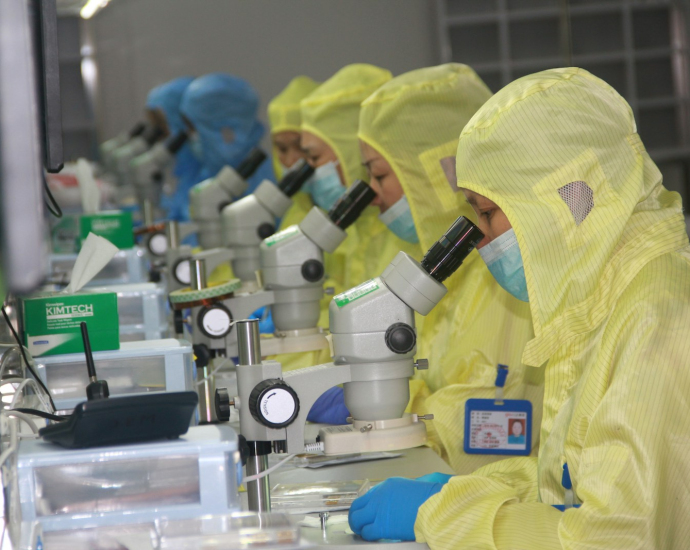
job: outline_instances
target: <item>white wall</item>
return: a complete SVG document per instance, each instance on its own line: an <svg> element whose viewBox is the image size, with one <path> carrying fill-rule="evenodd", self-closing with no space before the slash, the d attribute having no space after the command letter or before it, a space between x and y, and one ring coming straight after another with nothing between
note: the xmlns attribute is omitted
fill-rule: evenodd
<svg viewBox="0 0 690 550"><path fill-rule="evenodd" d="M395 74L438 63L435 35L433 0L113 0L110 5L85 24L85 36L93 44L98 68L98 87L96 93L96 111L100 140L110 137L139 120L148 90L158 84L184 74L200 75L215 71L225 71L247 79L258 91L262 99L262 115L265 119L266 103L282 89L293 76L305 74L319 80L326 79L345 64L356 62L368 62L387 68Z"/></svg>

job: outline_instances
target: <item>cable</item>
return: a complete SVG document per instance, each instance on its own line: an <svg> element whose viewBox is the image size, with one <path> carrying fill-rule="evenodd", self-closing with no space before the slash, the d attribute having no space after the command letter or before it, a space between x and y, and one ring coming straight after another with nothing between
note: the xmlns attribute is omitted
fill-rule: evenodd
<svg viewBox="0 0 690 550"><path fill-rule="evenodd" d="M27 414L23 412L15 410L7 410L0 413L7 416L12 416L18 418L26 423L30 427L34 434L38 434L38 428L31 417Z"/></svg>
<svg viewBox="0 0 690 550"><path fill-rule="evenodd" d="M10 409L14 409L16 405L18 400L22 395L22 390L29 385L33 385L35 389L37 397L38 397L44 407L48 409L50 406L45 401L42 396L41 388L34 379L30 378L25 378L19 385L16 389L14 396L10 405Z"/></svg>
<svg viewBox="0 0 690 550"><path fill-rule="evenodd" d="M53 413L57 410L51 395L47 387L34 370L27 358L25 352L24 347L21 342L17 333L13 326L7 313L4 304L1 307L3 316L11 331L19 348L26 365L36 381L45 392L49 400Z"/></svg>
<svg viewBox="0 0 690 550"><path fill-rule="evenodd" d="M60 422L68 420L70 415L62 416L56 415L43 411L37 409L25 408L13 408L8 412L19 412L28 415L32 415L46 419Z"/></svg>
<svg viewBox="0 0 690 550"><path fill-rule="evenodd" d="M231 362L231 358L225 358L224 360L220 362L218 366L217 366L208 374L203 378L197 381L196 384L198 386L202 385L206 381L211 379L211 377L215 375L226 363Z"/></svg>
<svg viewBox="0 0 690 550"><path fill-rule="evenodd" d="M295 454L291 454L273 466L257 474L250 476L244 478L243 482L249 482L258 480L269 475L295 456Z"/></svg>
<svg viewBox="0 0 690 550"><path fill-rule="evenodd" d="M58 218L63 217L63 213L61 208L55 199L50 189L46 178L44 173L43 176L43 184L46 195L50 200L50 204L46 199L45 203L47 208L52 215Z"/></svg>

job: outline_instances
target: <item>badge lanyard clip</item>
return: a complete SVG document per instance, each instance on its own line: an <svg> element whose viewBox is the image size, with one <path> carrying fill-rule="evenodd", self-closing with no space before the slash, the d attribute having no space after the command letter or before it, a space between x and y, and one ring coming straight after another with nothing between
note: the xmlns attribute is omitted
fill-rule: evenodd
<svg viewBox="0 0 690 550"><path fill-rule="evenodd" d="M497 374L495 382L495 398L494 403L497 405L504 405L504 388L508 374L509 367L505 365L499 364L497 370Z"/></svg>

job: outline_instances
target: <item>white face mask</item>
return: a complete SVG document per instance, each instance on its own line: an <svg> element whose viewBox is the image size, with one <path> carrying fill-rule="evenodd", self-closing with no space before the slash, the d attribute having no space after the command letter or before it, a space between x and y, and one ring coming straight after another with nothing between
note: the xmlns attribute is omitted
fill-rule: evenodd
<svg viewBox="0 0 690 550"><path fill-rule="evenodd" d="M379 220L387 226L395 235L404 240L411 243L419 243L419 240L407 197L403 195L395 204L390 207L383 213L379 215Z"/></svg>
<svg viewBox="0 0 690 550"><path fill-rule="evenodd" d="M345 187L342 184L337 169L338 161L330 161L316 168L309 185L308 189L315 204L328 212L332 207L345 191Z"/></svg>

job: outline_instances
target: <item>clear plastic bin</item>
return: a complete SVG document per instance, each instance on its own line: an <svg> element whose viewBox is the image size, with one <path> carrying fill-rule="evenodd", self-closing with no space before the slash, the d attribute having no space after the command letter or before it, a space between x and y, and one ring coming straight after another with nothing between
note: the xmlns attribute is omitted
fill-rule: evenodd
<svg viewBox="0 0 690 550"><path fill-rule="evenodd" d="M98 377L107 381L111 395L119 396L153 392L195 390L193 353L191 344L185 340L166 339L122 343L119 350L93 352L93 356ZM50 390L58 410L71 410L86 398L85 389L89 382L84 354L76 353L41 357L36 359L38 374Z"/></svg>
<svg viewBox="0 0 690 550"><path fill-rule="evenodd" d="M66 449L42 440L23 440L17 454L17 475L19 496L9 495L20 503L22 525L28 527L38 520L44 532L153 522L162 518L179 521L211 515L225 515L240 511L238 479L241 466L237 434L228 426L195 426L178 439L116 446L81 449Z"/></svg>
<svg viewBox="0 0 690 550"><path fill-rule="evenodd" d="M302 514L327 511L348 510L354 500L367 492L371 486L369 479L363 480L323 482L292 484L277 484L271 490L271 504L273 510L294 514Z"/></svg>
<svg viewBox="0 0 690 550"><path fill-rule="evenodd" d="M167 294L162 285L151 283L138 283L140 284L110 285L102 287L94 287L93 290L115 292L117 296L121 341L154 340L168 337L167 302Z"/></svg>
<svg viewBox="0 0 690 550"><path fill-rule="evenodd" d="M148 261L144 249L137 247L130 249L120 250L112 259L86 286L93 287L122 284L141 283L147 282L149 277ZM51 282L67 284L70 280L77 254L50 254L49 259L49 271L48 276Z"/></svg>

